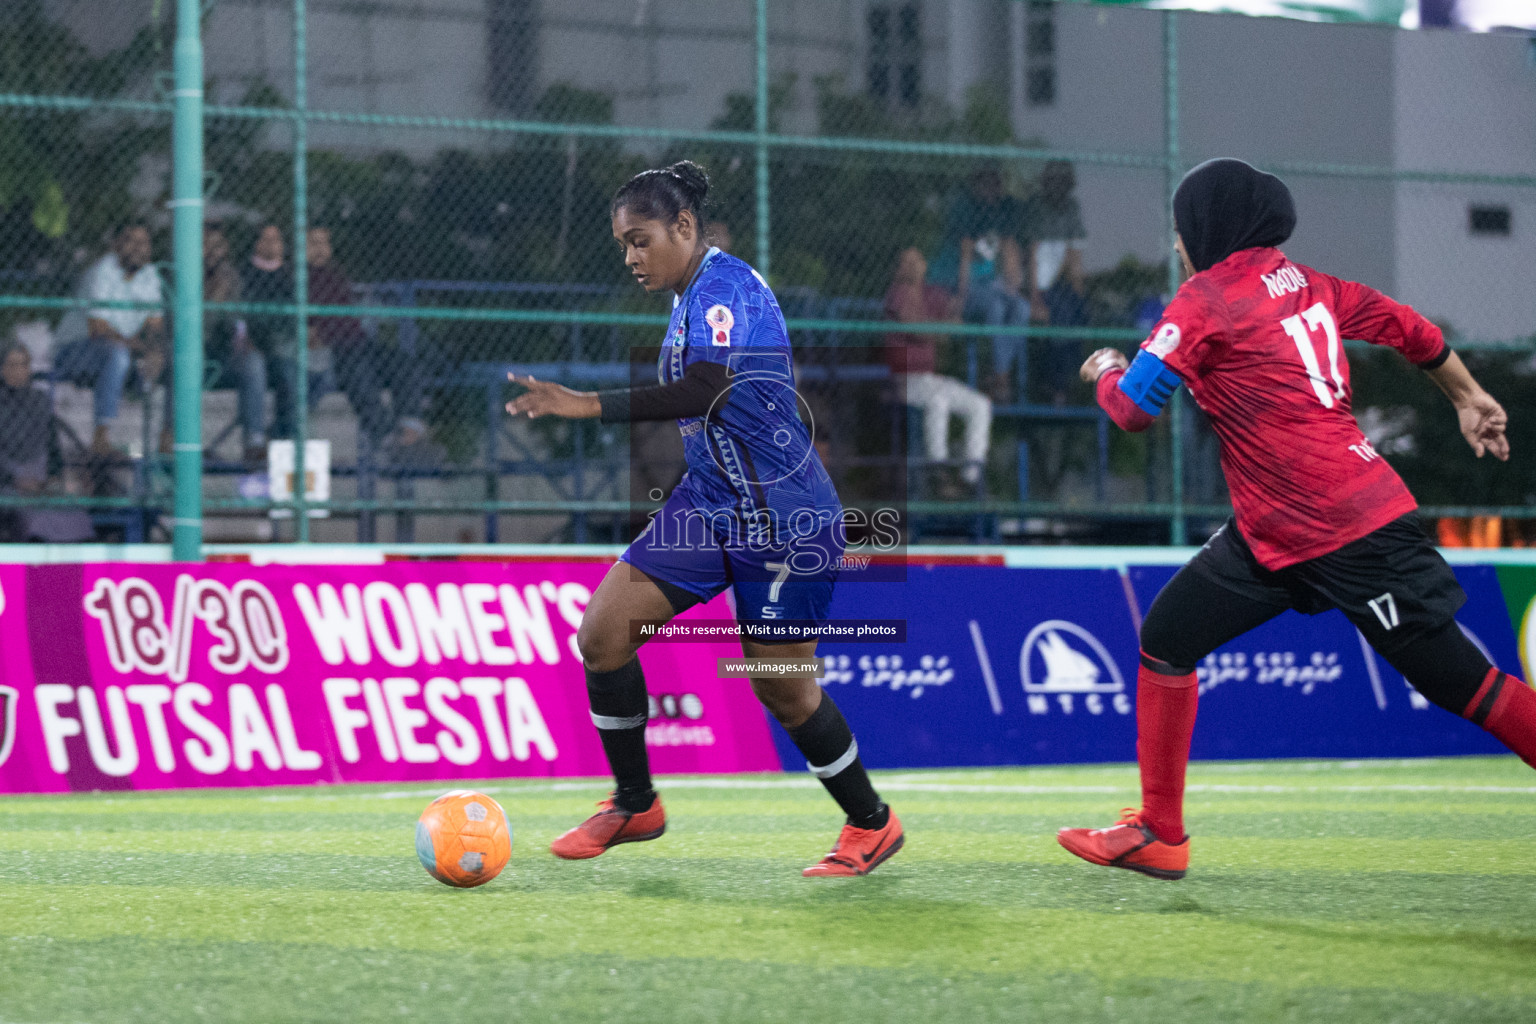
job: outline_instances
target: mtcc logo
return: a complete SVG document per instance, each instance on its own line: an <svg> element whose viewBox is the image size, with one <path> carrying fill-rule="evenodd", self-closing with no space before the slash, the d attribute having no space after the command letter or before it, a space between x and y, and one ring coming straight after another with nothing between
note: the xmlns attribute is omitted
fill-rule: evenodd
<svg viewBox="0 0 1536 1024"><path fill-rule="evenodd" d="M1091 715L1103 714L1107 705L1122 716L1130 713L1131 705L1120 670L1103 644L1087 630L1068 620L1047 620L1036 625L1025 638L1020 655L1020 672L1030 714L1048 714L1053 695L1061 711L1070 714L1075 710L1075 697L1081 697L1083 705Z"/></svg>

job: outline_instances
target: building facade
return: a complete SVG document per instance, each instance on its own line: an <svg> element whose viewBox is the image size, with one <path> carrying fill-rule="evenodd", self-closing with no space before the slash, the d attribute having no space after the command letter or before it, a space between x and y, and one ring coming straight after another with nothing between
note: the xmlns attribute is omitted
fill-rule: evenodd
<svg viewBox="0 0 1536 1024"><path fill-rule="evenodd" d="M1528 37L1333 25L1216 15L1180 14L1177 23L1179 156L1185 164L1221 154L1286 167L1302 216L1290 250L1296 259L1387 289L1471 337L1510 338L1536 334L1536 189L1494 184L1393 183L1379 178L1297 172L1296 164L1536 176L1536 54ZM754 3L738 0L307 0L308 92L312 109L470 118L547 117L538 104L548 87L562 82L608 95L618 125L700 131L722 117L731 94L751 94L755 80ZM977 85L1002 91L1016 139L1078 154L1162 154L1165 136L1163 16L1134 8L1013 0L771 0L769 14L771 75L792 83L777 119L784 133L818 131L817 95L829 83L913 122L964 106ZM1127 253L1155 261L1165 252L1167 188L1162 170L1083 161L1077 165L1090 269L1111 266ZM218 102L236 102L258 82L293 93L292 0L220 0L207 20L206 65ZM311 145L357 152L388 148L424 155L440 148L496 145L496 137L481 133L314 124ZM151 0L104 5L55 0L50 7L92 47L120 45L147 16ZM662 143L637 134L633 146L655 151Z"/></svg>

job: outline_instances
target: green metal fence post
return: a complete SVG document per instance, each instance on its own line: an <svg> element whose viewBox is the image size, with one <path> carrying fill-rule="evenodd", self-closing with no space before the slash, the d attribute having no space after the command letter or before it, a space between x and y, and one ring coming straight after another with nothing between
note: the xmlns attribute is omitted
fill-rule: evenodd
<svg viewBox="0 0 1536 1024"><path fill-rule="evenodd" d="M361 305L315 304L307 288L307 125L342 126L340 133L374 130L385 147L390 133L417 133L438 151L461 134L478 136L492 149L503 141L530 139L590 140L620 152L688 144L730 150L757 161L749 180L755 212L755 263L768 275L773 253L773 218L771 187L789 183L772 175L771 157L790 151L830 163L879 160L933 168L935 191L959 162L1069 160L1099 167L1164 173L1169 256L1166 290L1176 292L1182 276L1172 248L1171 199L1182 171L1203 153L1182 158L1178 13L1163 15L1165 138L1163 146L1132 152L828 134L776 130L772 116L770 0L753 0L754 117L731 129L382 113L309 107L307 92L307 0L263 0L263 5L291 8L294 66L291 103L222 105L204 98L200 14L217 0L155 0L154 24L162 8L176 11L173 89L145 98L123 83L130 95L53 95L0 91L0 117L29 119L28 132L54 118L77 162L87 154L73 139L74 124L100 142L114 123L172 128L174 292L153 301L91 301L66 295L54 282L24 273L0 281L0 312L24 310L53 319L69 309L104 308L169 311L173 317L174 493L169 523L174 558L201 558L205 513L294 515L297 539L309 541L314 531L304 485L309 418L308 317L365 317L398 322L403 309L388 295ZM202 443L210 433L201 417L204 315L293 318L288 373L296 372L295 493L283 500L203 495ZM292 220L292 294L280 302L206 301L201 266L202 193L207 192L205 139L219 126L292 133ZM1153 501L1066 507L1050 502L933 503L944 515L1095 516L1165 522L1173 542L1187 542L1190 526L1225 515L1223 503L1204 503L1186 472L1198 449L1191 442L1197 415L1188 395L1175 394L1166 420L1172 447L1156 469L1171 472L1170 486ZM548 308L510 298L429 303L409 309L410 320L440 324L544 326L547 330L597 328L653 330L665 324L665 316L629 312L626 305L572 297ZM1387 164L1266 160L1268 171L1341 183L1414 183L1536 192L1536 174L1406 169ZM335 514L403 514L608 515L623 511L623 503L502 501L453 498L343 498L323 506ZM788 328L868 339L892 331L981 338L997 330L982 324L892 324L849 310L847 317L791 318ZM0 508L37 506L130 509L144 504L136 497L0 495ZM1122 345L1145 335L1119 328L1047 328L1050 334ZM231 197L248 208L267 208L277 197L258 193L272 184L264 174L231 188ZM67 170L61 185L71 205L97 187L87 166ZM1530 355L1531 339L1465 339L1460 347ZM1491 515L1529 519L1528 509L1455 506L1425 511L1439 516ZM89 242L74 214L60 245ZM73 15L49 14L64 32L79 28ZM20 54L20 63L48 59L49 48ZM381 250L377 273L387 277L394 262ZM803 283L789 267L782 286ZM863 285L845 278L848 292L863 292Z"/></svg>
<svg viewBox="0 0 1536 1024"><path fill-rule="evenodd" d="M174 68L172 139L173 149L173 186L172 190L174 293L172 384L174 390L174 493L172 527L172 555L178 563L202 560L202 500L201 385L203 377L202 311L203 299L202 242L203 196L203 60L200 34L201 0L178 0Z"/></svg>
<svg viewBox="0 0 1536 1024"><path fill-rule="evenodd" d="M1174 245L1176 229L1173 218L1173 196L1181 177L1178 94L1179 89L1177 15L1173 10L1164 13L1165 99L1165 163L1168 228L1168 291L1171 298L1176 293L1181 282L1181 267ZM1171 503L1173 508L1170 526L1170 542L1175 545L1187 544L1187 519L1185 511L1183 432L1185 418L1181 393L1175 390L1170 407Z"/></svg>
<svg viewBox="0 0 1536 1024"><path fill-rule="evenodd" d="M768 36L767 0L756 0L756 26L755 35L756 57L755 110L756 162L756 266L763 277L768 280L771 270L770 243L769 152L768 137L769 133Z"/></svg>
<svg viewBox="0 0 1536 1024"><path fill-rule="evenodd" d="M306 471L305 446L309 429L308 415L307 244L307 65L306 0L294 0L294 52L295 62L293 138L294 152L293 264L295 299L296 378L294 421L295 426L294 495L295 537L298 542L309 542L309 520L306 502Z"/></svg>

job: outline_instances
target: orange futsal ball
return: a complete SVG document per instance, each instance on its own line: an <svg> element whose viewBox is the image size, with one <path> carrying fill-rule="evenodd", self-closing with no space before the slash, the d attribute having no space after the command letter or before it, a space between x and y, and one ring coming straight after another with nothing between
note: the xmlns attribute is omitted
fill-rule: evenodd
<svg viewBox="0 0 1536 1024"><path fill-rule="evenodd" d="M482 885L498 875L509 861L512 838L511 829L502 807L490 797L474 791L455 790L438 797L422 813L416 828L416 853L425 870L439 881L451 886L465 888Z"/></svg>

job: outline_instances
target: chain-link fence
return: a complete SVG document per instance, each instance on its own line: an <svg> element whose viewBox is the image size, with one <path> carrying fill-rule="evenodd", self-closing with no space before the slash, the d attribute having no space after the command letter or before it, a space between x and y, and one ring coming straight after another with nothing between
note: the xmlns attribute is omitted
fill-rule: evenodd
<svg viewBox="0 0 1536 1024"><path fill-rule="evenodd" d="M13 538L157 538L175 517L173 301L189 273L203 281L200 484L206 538L462 542L626 539L634 497L681 469L668 431L580 422L508 422L509 370L591 387L627 382L631 353L659 342L667 305L633 287L609 232L609 197L636 170L689 157L711 174L710 239L765 272L789 320L821 449L849 504L889 501L887 467L901 465L913 539L1162 541L1199 536L1227 513L1213 436L1187 400L1144 436L1110 430L1075 371L1091 347L1138 344L1171 292L1169 190L1186 168L1213 155L1240 155L1287 177L1302 218L1288 250L1297 260L1383 288L1441 321L1511 413L1516 459L1494 468L1462 451L1446 404L1389 353L1352 352L1357 416L1424 501L1446 515L1519 517L1536 489L1536 432L1518 410L1531 406L1536 303L1536 75L1527 41L1019 0L950 3L778 0L619 0L575 6L508 0L211 0L202 4L203 265L172 266L173 150L177 5L171 0L16 0L0 28L0 334L8 343L0 401L1 500ZM990 399L991 424L980 438L893 380L886 349L931 346L937 372Z"/></svg>

